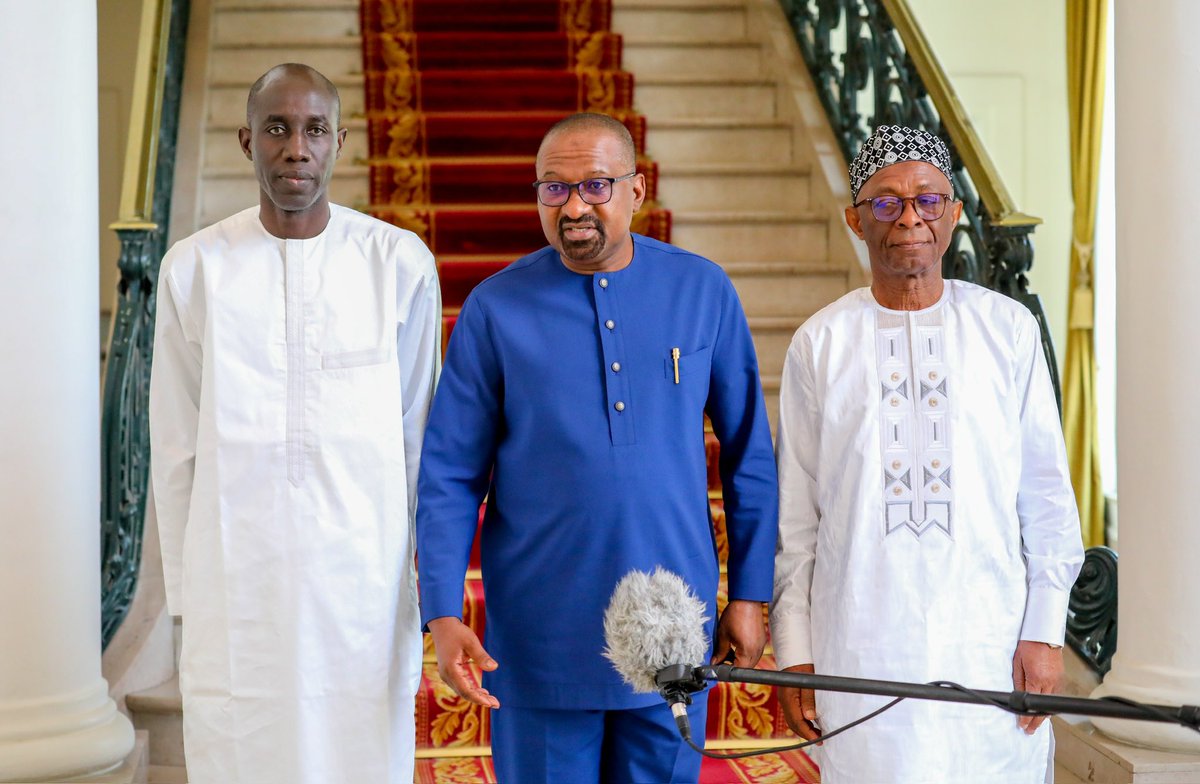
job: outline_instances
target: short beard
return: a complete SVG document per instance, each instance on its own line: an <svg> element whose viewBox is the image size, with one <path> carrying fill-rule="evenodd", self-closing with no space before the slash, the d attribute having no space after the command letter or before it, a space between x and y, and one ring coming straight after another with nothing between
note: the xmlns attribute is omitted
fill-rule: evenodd
<svg viewBox="0 0 1200 784"><path fill-rule="evenodd" d="M568 259L574 262L587 262L595 259L602 254L606 247L607 238L603 224L595 219L573 221L563 217L558 224L558 230L562 254ZM595 228L596 236L589 240L579 241L566 240L565 233L567 223L573 228L588 227Z"/></svg>

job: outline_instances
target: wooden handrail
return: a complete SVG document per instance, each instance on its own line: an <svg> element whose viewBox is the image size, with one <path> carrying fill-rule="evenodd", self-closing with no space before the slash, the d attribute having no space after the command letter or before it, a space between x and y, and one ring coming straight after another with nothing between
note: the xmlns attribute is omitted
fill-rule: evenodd
<svg viewBox="0 0 1200 784"><path fill-rule="evenodd" d="M153 215L157 155L171 17L170 0L143 0L131 107L130 120L118 220L109 227L114 230L153 230L157 228Z"/></svg>
<svg viewBox="0 0 1200 784"><path fill-rule="evenodd" d="M1025 214L1018 209L952 86L906 0L882 0L882 5L887 12L950 137L973 181L985 206L995 225L1007 227L1040 225L1043 219Z"/></svg>

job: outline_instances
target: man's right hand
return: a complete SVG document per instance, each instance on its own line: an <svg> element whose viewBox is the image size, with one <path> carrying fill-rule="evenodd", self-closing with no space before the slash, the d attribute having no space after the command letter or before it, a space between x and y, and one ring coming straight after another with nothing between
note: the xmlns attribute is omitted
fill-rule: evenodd
<svg viewBox="0 0 1200 784"><path fill-rule="evenodd" d="M477 635L459 619L447 616L434 619L427 624L433 638L438 664L440 678L460 696L470 702L490 708L500 708L500 702L477 683L469 666L472 661L483 670L492 671L499 666L483 648Z"/></svg>
<svg viewBox="0 0 1200 784"><path fill-rule="evenodd" d="M814 741L821 737L821 731L817 723L818 719L816 711L814 694L813 690L787 687L779 687L779 698L785 720L792 731L805 740ZM814 674L814 664L803 664L786 668L784 672L798 672Z"/></svg>

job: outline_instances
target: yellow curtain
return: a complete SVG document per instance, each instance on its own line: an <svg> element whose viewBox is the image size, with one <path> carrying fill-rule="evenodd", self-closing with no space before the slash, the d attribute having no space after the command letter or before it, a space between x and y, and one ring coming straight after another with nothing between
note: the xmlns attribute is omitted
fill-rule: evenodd
<svg viewBox="0 0 1200 784"><path fill-rule="evenodd" d="M1095 231L1104 94L1106 49L1106 20L1108 0L1067 0L1067 50L1071 164L1074 211L1070 267L1069 324L1063 380L1063 422L1072 479L1081 517L1084 546L1104 544L1104 501L1100 478L1095 395L1093 242Z"/></svg>

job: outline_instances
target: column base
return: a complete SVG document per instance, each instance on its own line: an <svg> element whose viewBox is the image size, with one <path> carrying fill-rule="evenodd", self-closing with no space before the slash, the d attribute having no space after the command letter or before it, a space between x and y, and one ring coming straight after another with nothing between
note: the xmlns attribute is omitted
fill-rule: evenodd
<svg viewBox="0 0 1200 784"><path fill-rule="evenodd" d="M1061 717L1052 717L1056 747L1055 764L1083 781L1096 784L1192 784L1200 780L1200 754L1192 754L1157 750L1131 745L1109 737L1096 729L1090 721L1071 722Z"/></svg>
<svg viewBox="0 0 1200 784"><path fill-rule="evenodd" d="M1135 721L1096 717L1091 721L1094 726L1109 737L1126 744L1181 754L1200 756L1200 733L1181 726L1164 723ZM1153 689L1132 685L1121 680L1116 667L1093 693L1091 697L1119 696L1150 704L1192 704L1196 701L1188 697L1197 693L1194 682L1196 678L1179 678L1174 681L1180 685L1170 689ZM1200 781L1200 773L1195 780Z"/></svg>
<svg viewBox="0 0 1200 784"><path fill-rule="evenodd" d="M102 773L106 775L115 774L121 770L135 744L134 730L129 720L112 705L111 715L78 731L35 738L0 742L0 782L15 782L19 784L30 782L99 781L108 784L109 778L95 778ZM122 784L133 779L111 779Z"/></svg>
<svg viewBox="0 0 1200 784"><path fill-rule="evenodd" d="M140 730L136 731L134 748L122 763L115 769L106 773L96 774L86 777L69 779L53 782L53 784L146 784L148 779L149 763L149 737L146 731Z"/></svg>

